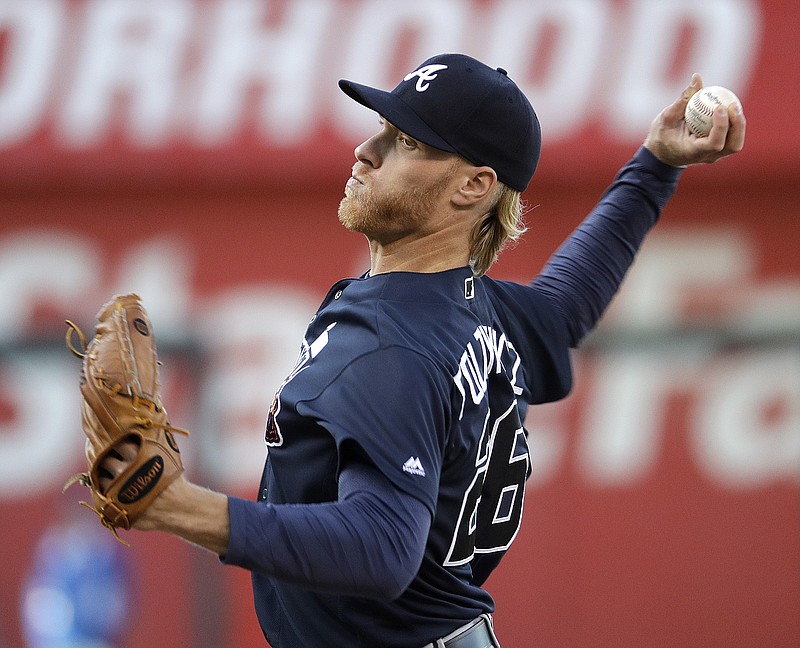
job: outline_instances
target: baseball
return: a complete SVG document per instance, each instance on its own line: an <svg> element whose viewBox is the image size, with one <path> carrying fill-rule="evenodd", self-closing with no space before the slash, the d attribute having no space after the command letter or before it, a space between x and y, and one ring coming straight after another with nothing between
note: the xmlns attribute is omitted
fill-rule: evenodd
<svg viewBox="0 0 800 648"><path fill-rule="evenodd" d="M739 99L732 91L720 86L709 86L701 89L692 96L685 109L685 120L692 133L699 137L704 137L708 136L712 126L712 117L714 109L720 105L727 107L733 104L741 105Z"/></svg>

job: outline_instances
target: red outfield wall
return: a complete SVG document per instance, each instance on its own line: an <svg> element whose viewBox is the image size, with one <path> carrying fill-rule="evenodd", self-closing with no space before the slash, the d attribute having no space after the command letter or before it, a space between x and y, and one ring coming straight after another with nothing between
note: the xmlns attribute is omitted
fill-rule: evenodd
<svg viewBox="0 0 800 648"><path fill-rule="evenodd" d="M488 584L498 603L497 628L504 647L551 646L795 646L800 644L800 267L797 251L798 133L780 109L797 102L791 26L800 16L795 3L718 0L711 2L447 2L118 0L114 2L0 0L0 513L5 560L0 576L0 646L25 646L25 628L67 624L79 611L52 585L68 565L78 575L86 558L72 548L98 542L90 562L109 552L108 577L122 588L115 600L125 628L116 645L235 646L261 646L246 574L167 537L127 533L133 546L119 554L93 535L94 517L76 504L82 493L59 494L64 479L82 466L75 361L62 346L65 317L89 327L100 304L116 290L137 290L149 306L165 358L164 388L173 420L193 431L182 444L189 473L197 481L239 495L253 495L264 456L262 426L273 391L293 364L303 327L332 281L366 268L365 244L339 226L334 214L358 139L375 127L375 118L338 95L334 82L342 76L388 86L431 51L462 50L508 69L530 94L543 122L545 144L541 169L528 194L530 232L492 271L498 277L527 280L584 214L640 141L651 118L698 69L708 82L732 87L744 101L749 121L747 152L713 167L691 169L598 331L575 356L577 388L565 402L531 410L533 468L523 527L505 562Z"/></svg>

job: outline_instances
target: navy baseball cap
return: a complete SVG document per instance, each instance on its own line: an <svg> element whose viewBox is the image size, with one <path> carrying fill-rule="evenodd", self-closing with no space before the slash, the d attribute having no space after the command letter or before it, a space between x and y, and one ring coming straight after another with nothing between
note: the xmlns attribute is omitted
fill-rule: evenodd
<svg viewBox="0 0 800 648"><path fill-rule="evenodd" d="M431 57L410 73L390 92L345 80L339 80L339 87L354 100L375 111L405 133L429 146L458 154L477 166L491 166L495 171L500 181L519 191L526 190L538 164L541 148L541 129L536 113L527 98L502 68L492 68L467 55L447 53Z"/></svg>

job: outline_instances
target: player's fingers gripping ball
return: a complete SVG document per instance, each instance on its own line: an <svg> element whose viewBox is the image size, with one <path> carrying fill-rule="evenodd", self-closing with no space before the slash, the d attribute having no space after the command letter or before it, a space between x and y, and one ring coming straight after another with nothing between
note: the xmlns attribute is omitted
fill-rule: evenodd
<svg viewBox="0 0 800 648"><path fill-rule="evenodd" d="M721 86L708 86L700 89L688 101L685 111L685 120L691 132L698 137L707 137L711 130L714 110L719 106L727 108L732 105L737 105L741 110L741 102L733 92Z"/></svg>
<svg viewBox="0 0 800 648"><path fill-rule="evenodd" d="M72 476L64 489L78 481L92 490L92 504L80 502L97 513L103 525L112 530L119 540L116 528L128 529L150 505L183 471L179 450L172 433L189 433L171 426L160 398L159 365L155 340L148 315L137 294L116 296L100 310L94 338L87 345L85 336L76 325L68 321L67 346L82 362L80 380L82 428L86 436L85 452L89 471ZM133 456L123 457L119 450L122 444L135 449ZM80 341L80 349L72 342L76 333ZM116 462L120 469L109 468Z"/></svg>

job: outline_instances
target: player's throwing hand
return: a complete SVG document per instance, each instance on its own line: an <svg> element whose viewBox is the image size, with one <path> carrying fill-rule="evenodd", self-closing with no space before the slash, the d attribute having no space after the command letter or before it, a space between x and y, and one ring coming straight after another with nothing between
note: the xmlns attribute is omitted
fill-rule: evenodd
<svg viewBox="0 0 800 648"><path fill-rule="evenodd" d="M685 109L689 99L704 85L700 74L694 74L690 84L682 93L674 103L662 110L652 123L644 144L658 159L665 163L675 166L682 166L700 163L712 163L726 156L742 150L745 141L746 119L740 105L732 105L727 109L721 106L713 112L713 125L708 137L700 138L691 133L684 119Z"/></svg>

